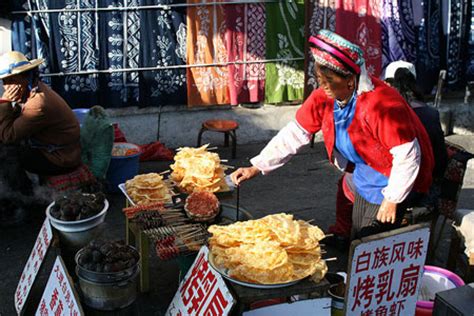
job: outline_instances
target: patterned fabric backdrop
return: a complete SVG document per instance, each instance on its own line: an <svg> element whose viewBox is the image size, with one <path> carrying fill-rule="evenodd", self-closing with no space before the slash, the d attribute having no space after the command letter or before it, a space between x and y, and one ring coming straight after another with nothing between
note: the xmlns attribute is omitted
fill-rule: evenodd
<svg viewBox="0 0 474 316"><path fill-rule="evenodd" d="M187 61L189 65L198 64L213 64L226 63L228 60L227 51L225 43L225 32L226 28L224 7L220 5L208 5L189 7L187 11ZM228 84L228 68L223 66L210 66L204 67L187 68L188 106L228 104L230 100L227 88ZM202 2L200 0L188 0L188 3Z"/></svg>
<svg viewBox="0 0 474 316"><path fill-rule="evenodd" d="M177 65L186 66L186 8L178 8L170 10L144 10L140 11L142 29L147 30L141 33L142 41L141 39L139 65L141 67L154 67L159 66L163 67ZM186 68L178 68L153 71L142 71L140 74L140 106L146 106L164 104L186 104L187 100L186 95ZM181 1L165 0L142 0L141 5L147 5L178 3Z"/></svg>
<svg viewBox="0 0 474 316"><path fill-rule="evenodd" d="M466 67L468 29L471 21L466 14L468 7L470 1L472 5L472 0L450 0L447 5L447 7L443 12L443 17L445 28L445 33L444 58L442 65L447 71L447 75L446 82L452 86L456 86L465 81L464 80Z"/></svg>
<svg viewBox="0 0 474 316"><path fill-rule="evenodd" d="M335 32L336 24L336 5L335 0L317 0L315 1L311 1L307 6L309 12L307 12L306 18L309 24L307 28L308 30L306 37L317 34L318 31L322 29L328 29ZM306 53L306 59L307 63L305 77L305 99L317 86L314 70L314 59L312 58L311 51L308 46Z"/></svg>
<svg viewBox="0 0 474 316"><path fill-rule="evenodd" d="M242 4L235 4L230 0L24 0L11 2L14 11L26 11L60 9L60 12L50 13L13 14L12 29L12 48L26 54L27 58L44 58L46 62L40 68L44 79L74 107L89 107L98 103L106 107L178 105L199 106L264 102L279 104L286 101L300 101L318 85L313 75L314 64L308 48L305 55L306 38L323 28L334 30L363 48L369 72L378 76L389 62L401 59L416 63L419 85L426 92L432 92L441 68L448 69L448 88L462 86L466 79L474 80L474 51L472 5L469 0L438 0L424 1L402 0L314 0L307 3L307 13L303 0ZM115 10L95 12L95 8L119 8ZM155 9L139 9L135 7L162 5ZM79 12L69 12L64 9L83 9ZM167 69L147 69L157 67L172 67Z"/></svg>
<svg viewBox="0 0 474 316"><path fill-rule="evenodd" d="M337 0L336 12L336 32L340 34L350 41L359 45L364 52L364 56L366 63L368 73L377 76L381 74L382 53L381 32L381 25L380 21L381 13L381 0ZM344 21L344 23L337 23L339 21Z"/></svg>
<svg viewBox="0 0 474 316"><path fill-rule="evenodd" d="M432 88L436 84L440 67L440 49L441 27L441 7L440 0L432 0L424 2L423 13L423 19L419 29L416 56L417 54L417 62L416 66L417 72L417 85L426 93L431 92Z"/></svg>
<svg viewBox="0 0 474 316"><path fill-rule="evenodd" d="M252 103L264 101L265 85L265 64L257 62L265 59L265 53L266 49L265 40L265 29L266 17L264 4L260 3L254 4L229 5L225 7L226 19L226 43L229 61L236 64L229 64L229 85L230 101L232 105L236 105L240 103ZM237 62L250 62L247 64L240 64Z"/></svg>
<svg viewBox="0 0 474 316"><path fill-rule="evenodd" d="M468 81L474 81L474 17L474 5L471 4L471 9L470 7L471 15L471 20L468 41L468 54L467 59L466 76Z"/></svg>
<svg viewBox="0 0 474 316"><path fill-rule="evenodd" d="M383 5L381 21L382 31L382 51L383 49L382 62L383 68L393 61L402 60L416 64L416 21L415 16L421 14L421 2L409 0L383 0Z"/></svg>
<svg viewBox="0 0 474 316"><path fill-rule="evenodd" d="M267 19L266 28L266 59L300 58L303 60L290 60L286 62L266 63L266 71L265 92L266 90L265 102L272 103L278 103L284 101L302 100L304 91L304 24L299 21L304 21L304 0L299 0L291 2L267 3L266 6Z"/></svg>

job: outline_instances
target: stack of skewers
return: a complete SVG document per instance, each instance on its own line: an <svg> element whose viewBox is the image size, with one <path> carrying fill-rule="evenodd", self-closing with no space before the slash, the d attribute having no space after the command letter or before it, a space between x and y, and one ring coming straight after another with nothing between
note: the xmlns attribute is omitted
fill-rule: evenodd
<svg viewBox="0 0 474 316"><path fill-rule="evenodd" d="M136 225L151 241L155 243L155 249L158 256L163 260L168 260L176 257L180 255L186 255L198 251L202 245L206 243L208 235L206 227L200 224L191 224L182 207L172 207L166 206L162 203L154 203L150 204L145 204L124 208L123 212L132 225Z"/></svg>

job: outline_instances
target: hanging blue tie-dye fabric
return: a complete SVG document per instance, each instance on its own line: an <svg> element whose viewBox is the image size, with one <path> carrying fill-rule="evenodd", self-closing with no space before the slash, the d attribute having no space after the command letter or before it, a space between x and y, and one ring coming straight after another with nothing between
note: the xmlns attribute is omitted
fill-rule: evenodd
<svg viewBox="0 0 474 316"><path fill-rule="evenodd" d="M43 58L45 62L39 66L41 73L50 73L49 56L49 17L47 13L42 13L31 16L24 14L16 14L12 16L12 49L21 52L29 59ZM11 3L13 11L38 10L47 9L47 0L39 0L36 2L32 1L28 2L16 1ZM50 82L48 76L42 80L49 84Z"/></svg>
<svg viewBox="0 0 474 316"><path fill-rule="evenodd" d="M383 3L381 23L382 27L382 48L383 52L382 59L382 67L384 68L391 62L399 60L403 60L416 64L416 33L414 7L416 4L409 0L394 1L390 0L384 0Z"/></svg>
<svg viewBox="0 0 474 316"><path fill-rule="evenodd" d="M50 14L50 39L51 54L50 58L51 66L51 72L56 73L62 72L68 74L64 76L57 76L51 77L52 88L60 94L68 102L71 107L89 107L96 104L100 104L98 77L96 74L76 74L74 73L98 69L97 33L94 27L98 19L92 11L86 11L84 12L62 12ZM86 0L82 1L70 0L49 0L49 9L94 9L97 5L95 0Z"/></svg>
<svg viewBox="0 0 474 316"><path fill-rule="evenodd" d="M444 22L443 26L446 39L444 43L443 55L444 59L442 65L447 71L447 76L446 81L449 87L456 88L456 87L463 88L465 81L464 79L466 63L467 41L468 29L470 26L470 12L468 12L469 0L451 0L443 7L443 11Z"/></svg>
<svg viewBox="0 0 474 316"><path fill-rule="evenodd" d="M417 51L417 61L416 65L417 71L417 83L424 93L430 93L436 84L440 67L440 58L441 16L441 7L440 0L424 1L423 14L423 19L419 29Z"/></svg>
<svg viewBox="0 0 474 316"><path fill-rule="evenodd" d="M184 7L182 8L174 8L162 10L144 10L140 11L141 22L143 26L147 31L142 33L142 43L140 47L140 67L163 67L175 65L186 65L186 11ZM186 68L176 68L153 71L143 71L140 75L140 105L143 106L168 104L166 105L186 104ZM140 4L144 6L149 5L182 3L187 1L161 0L141 0Z"/></svg>
<svg viewBox="0 0 474 316"><path fill-rule="evenodd" d="M470 27L468 41L467 61L466 74L466 79L469 81L474 81L474 5L472 5L471 8L471 12Z"/></svg>
<svg viewBox="0 0 474 316"><path fill-rule="evenodd" d="M108 11L99 13L99 24L98 28L99 38L99 55L100 69L107 69L112 71L123 69L128 69L132 70L139 67L139 55L141 30L140 15L137 10L125 10L121 11ZM139 72L135 71L122 72L117 71L109 74L101 74L99 78L102 101L101 99L101 104L109 104L109 107L115 107L134 106L138 105L139 95ZM99 0L100 7L121 7L123 8L139 6L139 0Z"/></svg>

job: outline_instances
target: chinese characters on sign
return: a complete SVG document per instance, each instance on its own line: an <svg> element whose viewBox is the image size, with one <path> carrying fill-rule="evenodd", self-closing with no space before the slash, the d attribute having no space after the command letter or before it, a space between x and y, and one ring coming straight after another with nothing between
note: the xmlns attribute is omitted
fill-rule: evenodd
<svg viewBox="0 0 474 316"><path fill-rule="evenodd" d="M429 228L424 228L407 232L360 244L355 248L351 267L350 278L346 300L346 315L371 315L375 316L396 315L414 315L429 240Z"/></svg>
<svg viewBox="0 0 474 316"><path fill-rule="evenodd" d="M41 299L35 315L40 316L62 316L60 315L75 316L84 315L82 309L79 304L72 286L70 282L62 261L58 255L56 260Z"/></svg>
<svg viewBox="0 0 474 316"><path fill-rule="evenodd" d="M46 218L38 235L31 253L23 270L14 296L15 308L18 314L20 314L26 302L30 290L49 247L53 237L52 230L48 219Z"/></svg>
<svg viewBox="0 0 474 316"><path fill-rule="evenodd" d="M167 311L166 315L197 315L216 316L227 315L232 307L234 302L233 298L226 286L221 276L217 273L209 266L208 257L208 248L203 246L198 254L192 266L182 281L174 298Z"/></svg>

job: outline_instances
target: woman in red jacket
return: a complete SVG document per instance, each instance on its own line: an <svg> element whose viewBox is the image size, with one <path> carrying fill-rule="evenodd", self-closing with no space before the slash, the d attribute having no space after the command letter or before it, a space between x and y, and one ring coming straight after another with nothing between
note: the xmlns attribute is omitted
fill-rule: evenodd
<svg viewBox="0 0 474 316"><path fill-rule="evenodd" d="M353 170L349 185L355 189L355 200L352 218L352 237L360 237L399 226L410 192L426 193L431 183L431 176L434 162L429 137L416 115L399 93L381 81L367 74L362 51L358 46L327 30L322 30L314 37L309 38L311 49L316 62L315 71L319 86L308 98L297 112L295 120L286 125L267 145L258 156L251 159L252 167L240 168L230 176L236 185L261 173L266 174L286 163L300 148L309 143L312 135L321 130L327 152L331 162L342 170Z"/></svg>

